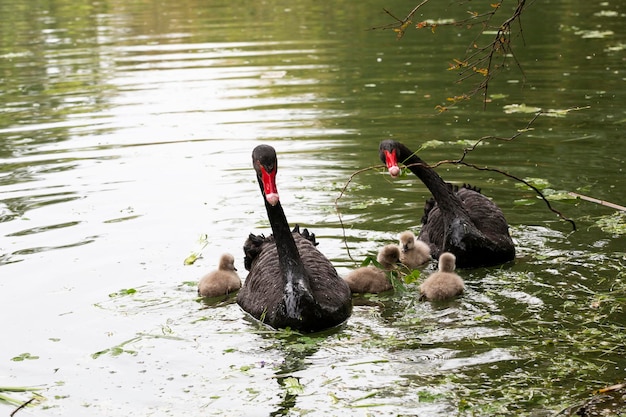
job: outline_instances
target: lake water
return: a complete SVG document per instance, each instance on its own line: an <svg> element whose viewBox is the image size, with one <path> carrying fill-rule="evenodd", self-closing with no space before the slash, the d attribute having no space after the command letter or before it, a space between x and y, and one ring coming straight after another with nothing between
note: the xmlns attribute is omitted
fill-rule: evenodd
<svg viewBox="0 0 626 417"><path fill-rule="evenodd" d="M626 217L619 210L567 196L569 191L626 206L624 187L626 105L626 11L620 2L550 1L529 3L512 43L522 70L512 64L492 80L485 109L480 95L452 106L448 98L473 90L478 76L457 84L458 72L447 70L473 42L487 44L494 35L445 26L415 30L412 24L400 41L392 30L368 30L394 21L382 8L401 18L415 5L401 1L323 2L308 0L263 2L182 0L133 2L52 0L47 2L0 0L0 306L3 328L0 345L0 392L16 402L0 401L5 416L35 394L36 401L16 415L175 416L349 415L353 416L550 415L586 400L593 391L626 379ZM391 294L355 298L354 314L343 328L311 336L271 331L247 317L231 298L208 303L195 297L198 278L215 267L222 252L234 253L239 274L244 278L242 244L249 233L271 233L249 155L259 142L275 146L279 160L278 186L288 219L316 232L320 248L344 275L404 229L417 230L428 191L414 176L392 181L378 161L378 142L392 137L416 149L427 162L460 159L465 147L487 137L465 160L470 164L498 169L538 185L556 210L576 222L577 230L550 210L535 192L503 174L445 163L436 169L448 181L477 185L505 211L517 248L516 262L499 267L459 271L469 288L463 297L444 304L417 302L417 282ZM475 3L426 5L413 20L468 16ZM504 142L530 123L535 108L546 111L518 138ZM505 3L494 21L501 22L514 5ZM38 391L22 393L6 391L7 387L36 387ZM193 265L183 264L191 252L203 252Z"/></svg>

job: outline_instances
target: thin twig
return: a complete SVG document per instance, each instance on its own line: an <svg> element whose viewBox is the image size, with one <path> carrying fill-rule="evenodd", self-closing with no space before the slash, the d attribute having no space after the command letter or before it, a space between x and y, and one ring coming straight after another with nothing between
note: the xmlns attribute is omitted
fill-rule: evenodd
<svg viewBox="0 0 626 417"><path fill-rule="evenodd" d="M617 204L602 200L591 197L577 193L573 192L569 192L568 194L586 201L592 202L600 205L612 208L617 210L626 212L626 207L618 205Z"/></svg>
<svg viewBox="0 0 626 417"><path fill-rule="evenodd" d="M335 200L334 204L342 230L343 239L346 250L349 257L351 261L356 262L352 257L350 251L347 241L347 238L345 230L345 226L342 219L341 213L339 209L338 203L344 194L354 177L359 174L366 171L379 168L381 166L374 166L359 170L351 174L349 178L342 189L340 193Z"/></svg>
<svg viewBox="0 0 626 417"><path fill-rule="evenodd" d="M22 404L18 407L12 412L11 411L10 417L14 417L16 413L27 406L36 399L34 397L30 399Z"/></svg>

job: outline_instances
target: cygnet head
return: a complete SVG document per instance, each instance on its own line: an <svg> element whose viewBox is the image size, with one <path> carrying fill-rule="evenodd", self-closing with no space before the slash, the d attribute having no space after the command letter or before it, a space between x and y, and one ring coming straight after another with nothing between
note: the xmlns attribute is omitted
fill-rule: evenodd
<svg viewBox="0 0 626 417"><path fill-rule="evenodd" d="M415 245L415 238L416 240L414 233L410 231L404 231L406 232L402 232L399 236L399 244L402 251L402 252L406 252L412 249Z"/></svg>
<svg viewBox="0 0 626 417"><path fill-rule="evenodd" d="M220 270L229 271L235 271L237 270L234 265L234 259L233 255L226 253L221 256L219 263L218 269Z"/></svg>
<svg viewBox="0 0 626 417"><path fill-rule="evenodd" d="M384 269L390 269L399 262L400 254L400 248L396 245L390 244L386 245L380 249L377 256L377 260L381 265Z"/></svg>
<svg viewBox="0 0 626 417"><path fill-rule="evenodd" d="M456 267L456 259L455 255L449 252L445 252L440 255L438 268L440 272L454 272Z"/></svg>

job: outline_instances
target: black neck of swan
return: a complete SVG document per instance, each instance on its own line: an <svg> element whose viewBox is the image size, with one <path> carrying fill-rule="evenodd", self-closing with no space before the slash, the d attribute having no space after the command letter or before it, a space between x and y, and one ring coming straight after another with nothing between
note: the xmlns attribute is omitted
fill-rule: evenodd
<svg viewBox="0 0 626 417"><path fill-rule="evenodd" d="M423 182L430 191L438 205L443 216L448 224L452 219L462 217L470 223L469 215L464 208L460 200L449 185L431 168L420 158L403 145L399 143L397 147L398 155L398 162L402 162L406 166Z"/></svg>
<svg viewBox="0 0 626 417"><path fill-rule="evenodd" d="M287 220L280 202L273 206L266 201L265 202L266 209L276 244L278 253L280 267L283 272L286 283L295 281L301 279L305 276L304 269L298 250Z"/></svg>

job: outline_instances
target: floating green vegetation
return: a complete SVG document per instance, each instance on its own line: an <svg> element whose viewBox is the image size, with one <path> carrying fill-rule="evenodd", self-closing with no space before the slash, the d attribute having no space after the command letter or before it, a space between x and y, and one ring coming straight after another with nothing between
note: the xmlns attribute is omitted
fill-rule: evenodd
<svg viewBox="0 0 626 417"><path fill-rule="evenodd" d="M35 392L42 390L43 388L36 387L14 386L0 386L0 403L2 403L13 406L21 406L25 404L31 405L35 401L41 401L46 398ZM19 399L7 394L8 393L29 393L32 395L31 399L26 401Z"/></svg>
<svg viewBox="0 0 626 417"><path fill-rule="evenodd" d="M162 330L164 334L160 335L147 334L141 333L137 336L132 338L112 347L104 349L100 351L94 353L90 356L94 359L96 359L103 355L107 354L111 356L119 356L125 353L132 355L137 355L138 352L135 350L127 349L126 346L140 341L146 339L157 339L159 338L173 340L182 340L181 338L167 334L165 333L172 333L168 326L164 326Z"/></svg>
<svg viewBox="0 0 626 417"><path fill-rule="evenodd" d="M393 203L393 199L388 198L384 197L379 197L381 198L372 199L372 200L356 202L350 205L350 209L356 210L357 209L365 209L373 205L378 205L376 204L385 205L390 205Z"/></svg>
<svg viewBox="0 0 626 417"><path fill-rule="evenodd" d="M549 181L545 179L541 178L533 177L527 177L523 179L525 181L536 188L540 190L543 190L547 188L551 185ZM525 189L529 189L528 186L522 183L515 183L515 187L518 188Z"/></svg>
<svg viewBox="0 0 626 417"><path fill-rule="evenodd" d="M296 395L304 393L304 386L300 383L298 379L294 377L287 377L282 380L282 383L288 395Z"/></svg>
<svg viewBox="0 0 626 417"><path fill-rule="evenodd" d="M456 146L461 145L459 146L468 147L479 146L488 144L488 142L468 139L459 139L457 140L450 141L430 140L422 143L418 152L425 149L430 148L436 148L449 145Z"/></svg>
<svg viewBox="0 0 626 417"><path fill-rule="evenodd" d="M616 235L622 235L626 234L626 212L616 212L610 215L600 217L596 222L596 224L602 231Z"/></svg>
<svg viewBox="0 0 626 417"><path fill-rule="evenodd" d="M544 109L537 107L532 106L528 106L523 103L521 104L511 104L503 106L503 111L507 114L519 113L526 114L531 114L540 113L545 116L552 117L565 117L569 113L575 110L579 110L584 109L589 107L578 108L562 109Z"/></svg>
<svg viewBox="0 0 626 417"><path fill-rule="evenodd" d="M23 353L19 355L10 359L13 361L18 362L26 360L34 360L39 359L39 356L32 355L29 353Z"/></svg>
<svg viewBox="0 0 626 417"><path fill-rule="evenodd" d="M534 177L525 177L524 181L542 192L543 196L548 200L555 201L576 201L576 197L567 191L563 190L556 190L552 188L550 182L546 179ZM536 203L537 199L524 198L513 201L517 205L531 205ZM521 189L530 190L529 186L523 183L517 182L514 187Z"/></svg>
<svg viewBox="0 0 626 417"><path fill-rule="evenodd" d="M208 234L202 234L197 241L197 245L196 249L192 251L190 255L186 257L184 261L184 265L190 265L195 264L196 260L200 258L204 249L208 244Z"/></svg>
<svg viewBox="0 0 626 417"><path fill-rule="evenodd" d="M112 298L123 296L126 296L135 294L137 291L136 289L132 288L128 289L122 289L114 293L109 294L109 297Z"/></svg>

